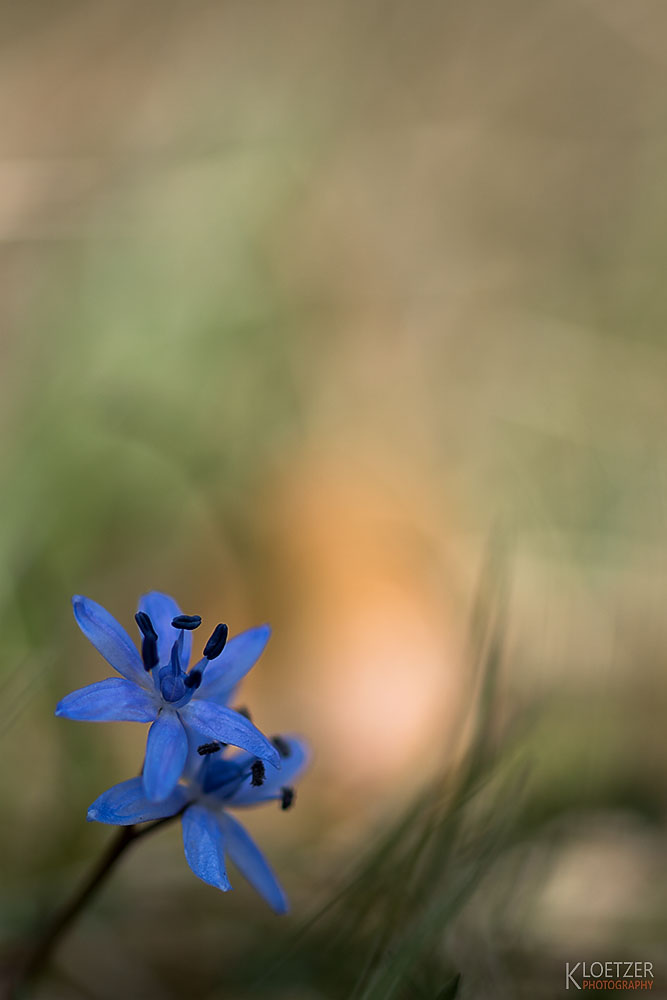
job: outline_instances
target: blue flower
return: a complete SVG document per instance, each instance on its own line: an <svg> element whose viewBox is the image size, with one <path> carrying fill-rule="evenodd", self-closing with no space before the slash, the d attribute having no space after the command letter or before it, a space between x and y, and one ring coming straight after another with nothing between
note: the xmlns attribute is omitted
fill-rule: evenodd
<svg viewBox="0 0 667 1000"><path fill-rule="evenodd" d="M228 808L249 807L275 799L285 810L292 804L294 793L291 784L307 765L308 755L306 744L296 737L274 737L275 744L282 758L282 771L265 774L262 761L257 757L246 753L229 754L225 751L201 758L188 785L178 785L164 801L156 803L146 798L140 778L134 778L113 787L101 795L88 809L87 820L116 825L131 825L181 814L185 857L192 871L205 882L223 891L232 889L226 871L226 855L276 912L285 913L288 907L286 896L267 860L241 824L228 812ZM203 753L210 748L202 746Z"/></svg>
<svg viewBox="0 0 667 1000"><path fill-rule="evenodd" d="M182 615L174 599L164 594L152 592L141 598L136 618L143 639L141 656L124 628L99 604L80 595L73 598L74 616L83 633L122 677L108 679L77 690L60 701L55 711L58 716L87 721L127 721L150 722L142 781L144 794L152 803L168 800L185 769L190 741L201 742L203 738L239 747L278 768L281 760L277 749L245 716L225 706L240 680L251 669L265 647L271 631L267 625L250 629L227 642L227 626L219 624L206 644L202 658L187 672L192 642L192 632L201 622L199 616Z"/></svg>

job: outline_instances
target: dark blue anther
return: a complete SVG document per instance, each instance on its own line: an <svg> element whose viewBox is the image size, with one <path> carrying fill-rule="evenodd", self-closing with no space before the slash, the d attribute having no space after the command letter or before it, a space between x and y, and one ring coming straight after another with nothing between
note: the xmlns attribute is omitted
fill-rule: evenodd
<svg viewBox="0 0 667 1000"><path fill-rule="evenodd" d="M216 659L222 652L228 639L228 626L225 624L218 624L207 642L203 652L204 657L209 660Z"/></svg>
<svg viewBox="0 0 667 1000"><path fill-rule="evenodd" d="M251 785L254 787L259 787L264 783L265 777L265 764L259 759L254 761L251 767Z"/></svg>
<svg viewBox="0 0 667 1000"><path fill-rule="evenodd" d="M200 686L202 678L201 671L193 670L185 676L184 681L185 687L189 689L196 689Z"/></svg>
<svg viewBox="0 0 667 1000"><path fill-rule="evenodd" d="M157 640L158 637L151 620L148 614L142 611L140 611L135 614L135 620L143 636Z"/></svg>
<svg viewBox="0 0 667 1000"><path fill-rule="evenodd" d="M215 753L221 749L221 744L216 741L208 743L205 743L198 746L197 751L200 756L204 756L209 755Z"/></svg>
<svg viewBox="0 0 667 1000"><path fill-rule="evenodd" d="M280 754L281 758L288 758L291 753L291 748L285 739L279 735L275 735L270 739Z"/></svg>
<svg viewBox="0 0 667 1000"><path fill-rule="evenodd" d="M295 792L293 787L286 786L286 787L281 788L281 810L287 810L294 804Z"/></svg>
<svg viewBox="0 0 667 1000"><path fill-rule="evenodd" d="M146 671L151 671L159 663L157 640L151 636L145 636L142 641L142 660Z"/></svg>
<svg viewBox="0 0 667 1000"><path fill-rule="evenodd" d="M186 615L182 614L173 618L171 624L174 628L178 629L193 630L199 627L202 620L200 615Z"/></svg>
<svg viewBox="0 0 667 1000"><path fill-rule="evenodd" d="M157 633L154 628L151 620L147 613L140 611L135 614L135 619L143 637L142 642L142 659L146 671L151 671L158 663Z"/></svg>

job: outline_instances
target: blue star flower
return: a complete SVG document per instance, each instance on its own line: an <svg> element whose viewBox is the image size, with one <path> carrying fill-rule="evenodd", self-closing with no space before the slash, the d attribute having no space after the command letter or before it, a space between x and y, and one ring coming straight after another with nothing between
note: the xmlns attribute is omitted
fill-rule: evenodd
<svg viewBox="0 0 667 1000"><path fill-rule="evenodd" d="M143 638L141 656L124 628L99 604L80 595L73 598L74 615L82 632L122 677L108 679L77 690L60 701L55 711L58 716L87 721L127 721L150 722L142 781L145 796L152 802L168 800L185 769L190 739L202 742L201 737L241 748L276 767L281 767L278 749L245 717L224 704L263 651L270 634L268 625L250 629L227 642L227 625L218 625L206 644L202 658L188 671L193 631L202 622L200 617L183 615L174 599L164 594L152 592L142 597L136 619Z"/></svg>
<svg viewBox="0 0 667 1000"><path fill-rule="evenodd" d="M274 741L282 759L282 771L265 774L263 763L258 757L246 753L218 754L215 745L203 745L200 752L213 754L200 760L188 785L178 785L162 803L151 802L145 795L140 778L134 778L113 787L101 795L88 809L87 820L116 825L131 825L181 814L185 857L192 871L205 882L223 891L232 889L226 871L225 857L229 856L239 870L277 913L286 913L288 906L286 896L267 860L241 824L228 812L228 808L249 807L273 800L278 801L284 810L293 803L294 793L291 784L307 765L308 757L307 744L295 737L275 737Z"/></svg>

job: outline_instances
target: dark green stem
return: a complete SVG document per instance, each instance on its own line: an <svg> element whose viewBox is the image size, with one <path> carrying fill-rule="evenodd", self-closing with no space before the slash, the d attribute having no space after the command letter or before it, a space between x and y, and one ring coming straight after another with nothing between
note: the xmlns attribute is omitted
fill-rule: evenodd
<svg viewBox="0 0 667 1000"><path fill-rule="evenodd" d="M41 933L25 959L20 963L7 994L7 998L18 998L23 995L23 989L28 983L37 978L48 962L55 947L63 935L79 915L113 870L119 860L129 846L138 840L178 817L172 816L154 822L138 829L134 826L120 827L104 853L71 897L54 916Z"/></svg>

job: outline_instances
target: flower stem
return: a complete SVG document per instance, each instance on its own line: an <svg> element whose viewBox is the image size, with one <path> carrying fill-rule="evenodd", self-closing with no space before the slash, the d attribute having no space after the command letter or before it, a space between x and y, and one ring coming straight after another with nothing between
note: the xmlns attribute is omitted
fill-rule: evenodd
<svg viewBox="0 0 667 1000"><path fill-rule="evenodd" d="M33 980L37 978L48 962L55 947L63 935L75 920L108 877L127 848L136 841L176 818L172 816L146 825L139 829L134 826L120 827L100 858L70 898L54 915L37 939L35 943L16 971L7 997L21 997L23 987Z"/></svg>

